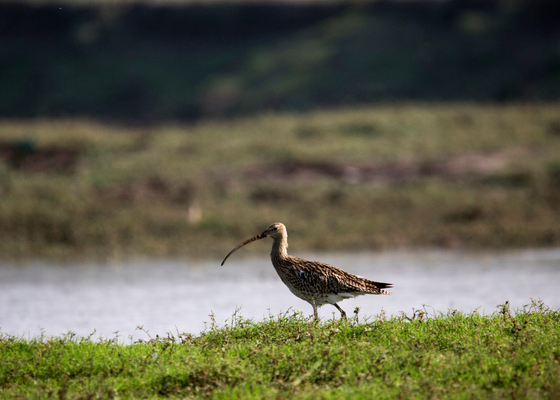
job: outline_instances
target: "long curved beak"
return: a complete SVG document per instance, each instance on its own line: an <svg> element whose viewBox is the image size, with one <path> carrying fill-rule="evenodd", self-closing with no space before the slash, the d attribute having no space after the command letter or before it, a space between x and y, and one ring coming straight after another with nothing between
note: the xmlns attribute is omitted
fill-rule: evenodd
<svg viewBox="0 0 560 400"><path fill-rule="evenodd" d="M237 250L242 247L257 240L259 240L266 237L267 236L263 233L260 234L255 236L243 242L237 246L227 254L223 261L222 260L221 266L223 266L228 257Z"/></svg>

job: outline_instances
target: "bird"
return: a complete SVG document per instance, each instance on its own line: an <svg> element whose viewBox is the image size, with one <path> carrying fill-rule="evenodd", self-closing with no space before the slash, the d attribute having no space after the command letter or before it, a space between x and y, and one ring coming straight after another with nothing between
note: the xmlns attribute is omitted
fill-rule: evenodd
<svg viewBox="0 0 560 400"><path fill-rule="evenodd" d="M268 237L273 239L271 254L272 264L282 281L294 295L307 302L313 307L314 321L318 320L317 308L325 304L332 304L341 314L341 319L346 319L346 313L337 303L345 299L367 294L390 295L385 289L394 287L389 283L375 282L359 276L351 274L328 264L320 262L307 260L292 256L287 253L288 243L288 233L284 224L277 222L272 224L261 233L243 242L230 251L221 263L222 267L231 254L240 248L255 241Z"/></svg>

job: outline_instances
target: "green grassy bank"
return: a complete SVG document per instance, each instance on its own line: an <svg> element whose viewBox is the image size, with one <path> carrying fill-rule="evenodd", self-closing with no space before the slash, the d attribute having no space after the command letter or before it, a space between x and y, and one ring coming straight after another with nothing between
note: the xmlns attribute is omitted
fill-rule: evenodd
<svg viewBox="0 0 560 400"><path fill-rule="evenodd" d="M296 114L273 114L221 122L208 120L194 125L164 124L147 127L127 128L80 120L0 121L0 256L18 258L40 257L57 258L127 258L135 255L220 258L242 240L261 232L270 222L281 221L288 226L292 251L317 250L386 249L404 247L488 248L559 246L560 238L560 104L527 105L446 105L391 105ZM268 246L248 246L244 252L268 252Z"/></svg>
<svg viewBox="0 0 560 400"><path fill-rule="evenodd" d="M257 323L234 316L229 326L219 328L214 326L197 337L181 334L123 345L114 340L97 340L71 337L26 340L5 335L0 337L0 398L49 398L72 399L95 398L285 398L459 398L463 399L500 398L559 399L560 388L560 313L537 301L513 315L506 304L499 306L499 311L490 316L482 316L476 312L465 314L453 311L429 315L419 310L413 315L387 318L383 315L358 323L356 316L347 322L325 321L315 324L298 314L276 316Z"/></svg>

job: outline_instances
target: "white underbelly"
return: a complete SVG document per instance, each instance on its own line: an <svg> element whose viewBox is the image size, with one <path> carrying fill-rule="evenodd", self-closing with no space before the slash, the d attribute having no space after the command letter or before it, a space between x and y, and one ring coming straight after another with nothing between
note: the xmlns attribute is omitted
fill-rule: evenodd
<svg viewBox="0 0 560 400"><path fill-rule="evenodd" d="M311 304L315 303L316 306L321 306L325 304L335 304L343 300L366 294L367 293L362 292L342 293L338 293L322 294L315 297L312 293L307 293L294 290L290 286L290 291L295 295L305 301Z"/></svg>

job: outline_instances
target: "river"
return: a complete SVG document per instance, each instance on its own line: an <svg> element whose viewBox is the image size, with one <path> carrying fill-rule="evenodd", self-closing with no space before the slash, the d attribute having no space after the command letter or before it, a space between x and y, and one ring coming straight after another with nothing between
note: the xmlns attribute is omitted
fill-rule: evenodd
<svg viewBox="0 0 560 400"><path fill-rule="evenodd" d="M71 332L79 336L114 338L124 342L180 332L199 333L210 325L212 313L218 325L223 325L239 307L239 315L257 320L289 310L301 311L306 315L312 315L312 306L293 296L277 276L268 258L243 258L239 253L222 267L219 261L153 261L114 263L105 265L84 264L63 266L39 262L19 264L0 262L0 333L30 338L41 335L58 336ZM352 273L374 280L394 284L391 296L363 296L338 303L351 317L355 307L360 307L360 318L376 316L383 311L387 315L412 314L414 309L425 309L430 313L455 309L466 312L494 313L498 305L508 301L514 310L532 302L530 298L541 299L551 308L560 309L560 249L497 252L413 251L369 253L306 253L299 256L329 263ZM338 318L339 314L333 306L324 305L319 312L321 318Z"/></svg>

